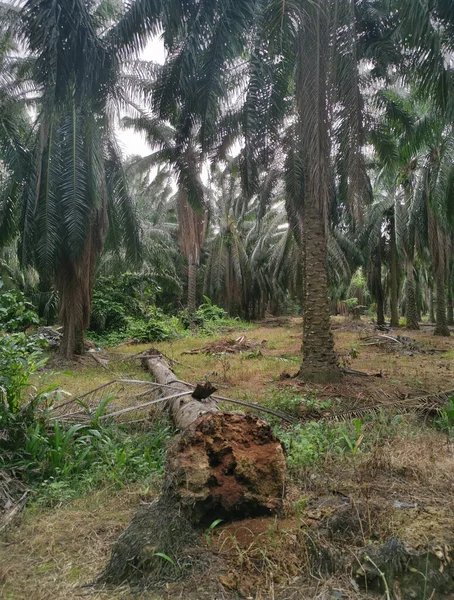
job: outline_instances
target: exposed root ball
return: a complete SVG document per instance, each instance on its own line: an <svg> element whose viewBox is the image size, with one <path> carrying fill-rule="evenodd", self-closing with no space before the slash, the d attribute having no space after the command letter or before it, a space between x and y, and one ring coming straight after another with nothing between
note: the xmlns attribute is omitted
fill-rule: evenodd
<svg viewBox="0 0 454 600"><path fill-rule="evenodd" d="M273 513L281 507L285 474L285 458L281 444L274 435L269 425L260 419L239 413L226 413L220 412L204 415L179 437L168 451L167 474L174 477L174 493L183 508L190 510L192 523L207 523L217 518L230 519L260 516Z"/></svg>
<svg viewBox="0 0 454 600"><path fill-rule="evenodd" d="M154 503L142 506L115 545L108 565L100 577L100 581L112 583L165 580L183 575L187 567L202 567L207 558L206 553L198 546L201 538L199 529L218 517L227 520L271 514L281 507L285 473L285 459L282 447L268 424L259 419L239 413L216 412L202 415L193 425L177 437L168 452L165 481L162 494Z"/></svg>

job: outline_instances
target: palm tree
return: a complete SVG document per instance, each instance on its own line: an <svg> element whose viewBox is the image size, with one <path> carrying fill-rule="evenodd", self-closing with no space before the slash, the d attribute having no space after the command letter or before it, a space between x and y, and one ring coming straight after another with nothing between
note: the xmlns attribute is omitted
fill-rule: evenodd
<svg viewBox="0 0 454 600"><path fill-rule="evenodd" d="M151 154L137 160L133 165L136 172L147 173L158 165L167 165L174 176L177 184L176 207L178 226L178 237L181 251L187 262L188 309L190 314L194 313L196 309L197 289L196 291L197 273L201 258L201 250L204 244L209 215L205 199L205 191L200 177L201 167L201 154L197 146L196 133L190 132L189 139L182 142L180 133L176 128L148 114L142 110L139 116L134 118L125 118L123 122L124 126L131 128L140 133L144 133L148 143L153 150ZM150 85L149 80L144 80L141 85Z"/></svg>
<svg viewBox="0 0 454 600"><path fill-rule="evenodd" d="M59 352L68 359L84 350L83 337L89 318L96 263L109 228L115 227L118 241L124 244L131 259L137 259L139 245L137 224L133 207L129 197L120 154L115 138L112 119L115 103L126 101L117 58L138 45L137 38L131 37L131 10L115 26L105 20L97 7L82 1L57 0L51 4L42 0L29 0L20 13L22 38L33 64L32 72L38 115L34 128L34 140L30 148L28 171L22 183L22 208L20 257L23 265L34 265L44 281L55 281L59 293L60 319L65 330Z"/></svg>
<svg viewBox="0 0 454 600"><path fill-rule="evenodd" d="M31 124L26 112L27 100L27 93L30 89L29 80L30 60L19 56L19 45L17 39L18 16L16 12L0 6L0 248L9 245L17 235L20 216L19 201L22 179L27 171L29 162L27 148L27 144L31 131Z"/></svg>
<svg viewBox="0 0 454 600"><path fill-rule="evenodd" d="M144 175L135 171L135 167L142 157L131 156L125 164L125 171L128 181L130 193L136 207L137 217L140 223L142 236L142 254L141 273L147 274L165 290L179 296L182 290L181 282L177 268L179 264L179 257L177 237L178 229L175 212L175 194L171 171L160 167L151 180L146 172ZM117 276L129 270L131 266L125 255L125 251L118 245L115 234L115 227L109 231L97 271L106 276Z"/></svg>
<svg viewBox="0 0 454 600"><path fill-rule="evenodd" d="M229 314L238 314L249 316L251 307L257 294L257 285L258 273L253 273L250 267L250 258L247 251L247 237L256 220L257 202L251 202L242 192L238 169L238 161L230 158L227 165L223 170L220 166L212 169L209 191L212 210L207 247L208 255L205 270L204 292L214 301L225 308Z"/></svg>
<svg viewBox="0 0 454 600"><path fill-rule="evenodd" d="M350 1L333 3L323 0L288 3L218 0L208 3L187 2L181 10L181 29L168 40L169 58L159 78L154 105L161 118L167 118L179 107L181 131L187 133L194 122L200 123L204 151L217 145L225 149L237 132L245 140L241 156L241 171L245 192L250 196L257 190L259 166L269 164L285 117L296 119L296 143L299 148L302 178L298 200L303 231L305 285L304 336L302 376L314 380L337 380L340 376L330 326L326 269L326 233L332 184L331 143L334 138L346 140L337 147L345 154L339 164L349 199L358 209L365 186L361 152L362 136L361 102L359 94L357 12Z"/></svg>

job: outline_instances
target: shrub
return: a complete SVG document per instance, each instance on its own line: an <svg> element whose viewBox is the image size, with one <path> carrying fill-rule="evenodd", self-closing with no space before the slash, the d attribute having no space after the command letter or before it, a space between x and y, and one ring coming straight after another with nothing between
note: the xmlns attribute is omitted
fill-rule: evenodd
<svg viewBox="0 0 454 600"><path fill-rule="evenodd" d="M133 322L130 327L131 337L138 342L156 342L165 341L177 337L177 331L171 326L171 318L165 315L165 313L160 309L156 307L149 307L146 315L146 319L139 321Z"/></svg>
<svg viewBox="0 0 454 600"><path fill-rule="evenodd" d="M195 314L194 320L196 325L204 326L207 323L219 322L228 318L227 312L222 308L218 306L213 304L210 299L206 296L204 296L205 302L199 306Z"/></svg>
<svg viewBox="0 0 454 600"><path fill-rule="evenodd" d="M30 418L22 421L20 446L16 430L15 449L4 449L0 458L0 468L14 470L35 492L37 504L51 504L72 498L110 483L119 488L131 482L159 477L163 474L165 455L168 441L172 435L172 430L168 423L161 421L156 422L146 432L136 432L126 425L75 424L69 427L55 420L51 428L45 418L39 416L36 403ZM0 442L0 446L4 446L5 442Z"/></svg>
<svg viewBox="0 0 454 600"><path fill-rule="evenodd" d="M351 453L356 454L357 449L356 444L361 434L362 423L360 419L352 423L309 422L303 425L297 425L290 429L278 431L278 436L287 448L287 461L290 468L298 469L318 464L323 461L328 452L335 454Z"/></svg>
<svg viewBox="0 0 454 600"><path fill-rule="evenodd" d="M46 359L43 358L42 351L43 341L33 341L21 332L17 334L2 336L0 347L0 420L5 418L4 414L6 410L11 413L15 413L19 410L20 402L24 389L28 387L30 382L30 376L46 363Z"/></svg>
<svg viewBox="0 0 454 600"><path fill-rule="evenodd" d="M33 309L32 304L26 300L24 294L16 289L11 291L3 291L0 295L0 328L7 332L24 332L30 325L39 323L39 318L37 314ZM3 287L3 282L0 278L0 291Z"/></svg>
<svg viewBox="0 0 454 600"><path fill-rule="evenodd" d="M435 419L435 426L440 430L445 433L450 437L454 437L454 396L450 398L449 405L441 410L437 419Z"/></svg>
<svg viewBox="0 0 454 600"><path fill-rule="evenodd" d="M118 277L99 277L96 282L93 297L94 301L92 306L95 308L98 301L104 301L109 303L117 309L121 305L124 315L135 318L139 318L144 316L149 305L154 303L156 295L160 290L159 286L151 275L147 274L139 274L127 272Z"/></svg>
<svg viewBox="0 0 454 600"><path fill-rule="evenodd" d="M98 334L108 331L121 331L127 328L128 323L124 306L116 302L94 295L92 303L92 307L90 321L90 329Z"/></svg>

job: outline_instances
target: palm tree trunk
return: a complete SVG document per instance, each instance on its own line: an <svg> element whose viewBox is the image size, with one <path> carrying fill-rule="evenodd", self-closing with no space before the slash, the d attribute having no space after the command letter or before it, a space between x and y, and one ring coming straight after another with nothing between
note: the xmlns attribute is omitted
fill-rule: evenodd
<svg viewBox="0 0 454 600"><path fill-rule="evenodd" d="M445 280L443 269L438 269L436 277L436 324L434 332L434 335L439 336L450 336L450 333L447 322L446 303Z"/></svg>
<svg viewBox="0 0 454 600"><path fill-rule="evenodd" d="M407 270L406 293L406 309L407 329L415 330L419 330L418 316L416 300L416 293L414 276L413 265L411 260L407 260Z"/></svg>
<svg viewBox="0 0 454 600"><path fill-rule="evenodd" d="M385 325L384 293L382 283L382 246L383 242L381 234L380 236L376 250L372 253L372 263L371 286L373 295L377 305L377 325Z"/></svg>
<svg viewBox="0 0 454 600"><path fill-rule="evenodd" d="M191 260L188 265L188 309L190 314L195 313L196 309L196 285L197 269L197 265Z"/></svg>
<svg viewBox="0 0 454 600"><path fill-rule="evenodd" d="M305 229L303 241L305 245L305 288L304 311L303 340L303 363L299 374L306 380L317 382L337 381L341 378L335 351L333 338L330 327L330 321L326 264L326 245L324 223L315 207L308 201L305 208Z"/></svg>
<svg viewBox="0 0 454 600"><path fill-rule="evenodd" d="M63 334L59 349L60 355L66 359L70 360L76 355L84 354L84 333L89 325L93 284L93 273L94 269L87 265L88 269L84 269L84 261L76 265L70 260L64 260L62 264L58 284L60 303L60 321L63 327Z"/></svg>
<svg viewBox="0 0 454 600"><path fill-rule="evenodd" d="M429 323L434 324L435 322L435 315L434 300L434 296L433 287L434 286L430 285L429 290Z"/></svg>
<svg viewBox="0 0 454 600"><path fill-rule="evenodd" d="M452 290L448 288L447 303L447 325L450 326L454 326L454 307Z"/></svg>
<svg viewBox="0 0 454 600"><path fill-rule="evenodd" d="M303 246L305 286L303 308L303 361L300 374L306 380L315 382L338 381L341 376L334 347L334 341L331 333L326 265L326 239L327 217L330 201L331 176L330 161L330 116L328 112L329 95L328 76L329 52L329 3L325 1L307 4L307 17L302 24L298 37L296 94L298 101L298 113L301 132L304 179L304 191L301 200L304 208L303 227Z"/></svg>
<svg viewBox="0 0 454 600"><path fill-rule="evenodd" d="M91 303L95 278L96 260L102 250L107 227L107 211L104 203L95 215L88 232L84 249L77 262L68 257L61 258L56 281L59 292L60 306L60 321L63 326L63 334L59 349L60 355L67 359L71 359L76 355L84 354L84 334L90 322Z"/></svg>
<svg viewBox="0 0 454 600"><path fill-rule="evenodd" d="M391 315L391 319L390 323L391 327L399 327L398 295L398 267L397 263L398 259L397 254L397 250L395 226L395 221L394 217L391 217L390 222L390 244L391 254L390 258L391 266L391 296L390 301Z"/></svg>

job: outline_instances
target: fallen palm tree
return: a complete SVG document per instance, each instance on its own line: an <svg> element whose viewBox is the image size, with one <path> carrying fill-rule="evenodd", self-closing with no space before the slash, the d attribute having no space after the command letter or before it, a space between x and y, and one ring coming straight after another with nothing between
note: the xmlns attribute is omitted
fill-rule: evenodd
<svg viewBox="0 0 454 600"><path fill-rule="evenodd" d="M115 545L101 580L112 583L142 579L158 579L170 569L173 575L189 563L193 566L203 560L204 553L198 546L200 539L200 529L216 519L228 520L276 513L281 508L285 478L285 459L282 446L267 423L255 417L241 413L220 411L209 389L207 398L199 398L206 393L195 393L192 386L179 380L160 355L152 355L143 359L143 364L154 376L157 383L174 392L167 400L171 416L180 433L168 449L165 478L161 496L150 504L142 506Z"/></svg>

